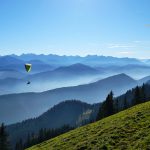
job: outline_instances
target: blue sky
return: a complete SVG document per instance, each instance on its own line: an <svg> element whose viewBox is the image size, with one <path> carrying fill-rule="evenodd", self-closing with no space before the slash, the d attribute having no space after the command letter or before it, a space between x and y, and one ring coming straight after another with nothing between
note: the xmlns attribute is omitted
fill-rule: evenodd
<svg viewBox="0 0 150 150"><path fill-rule="evenodd" d="M92 54L122 57L150 58L150 54L150 1L148 0L0 0L0 54L3 55L15 53L16 54L28 53L45 54L74 55L79 55L84 56L88 54Z"/></svg>

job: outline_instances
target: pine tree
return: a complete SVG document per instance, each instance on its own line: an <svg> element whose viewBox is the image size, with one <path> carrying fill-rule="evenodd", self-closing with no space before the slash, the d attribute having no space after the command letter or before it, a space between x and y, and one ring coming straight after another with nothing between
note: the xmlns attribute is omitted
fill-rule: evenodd
<svg viewBox="0 0 150 150"><path fill-rule="evenodd" d="M21 138L19 141L19 142L16 143L15 150L24 150L23 142Z"/></svg>
<svg viewBox="0 0 150 150"><path fill-rule="evenodd" d="M146 97L145 84L143 84L141 88L141 94L142 102L145 102L146 101Z"/></svg>
<svg viewBox="0 0 150 150"><path fill-rule="evenodd" d="M109 95L109 97L107 101L105 102L107 102L107 106L108 116L113 114L114 112L113 98L113 92L111 91Z"/></svg>
<svg viewBox="0 0 150 150"><path fill-rule="evenodd" d="M115 101L115 113L119 112L119 100L118 97Z"/></svg>
<svg viewBox="0 0 150 150"><path fill-rule="evenodd" d="M140 88L137 86L135 89L133 101L133 105L136 105L141 103L141 99Z"/></svg>
<svg viewBox="0 0 150 150"><path fill-rule="evenodd" d="M27 148L31 146L31 137L29 133L28 134L27 139L24 145L25 148Z"/></svg>
<svg viewBox="0 0 150 150"><path fill-rule="evenodd" d="M123 102L123 109L127 109L128 107L127 99L125 95Z"/></svg>
<svg viewBox="0 0 150 150"><path fill-rule="evenodd" d="M1 127L0 128L0 150L9 150L10 148L10 146L8 140L8 134L6 133L4 124L2 123Z"/></svg>
<svg viewBox="0 0 150 150"><path fill-rule="evenodd" d="M39 131L38 141L41 142L44 138L44 129L42 127Z"/></svg>
<svg viewBox="0 0 150 150"><path fill-rule="evenodd" d="M113 99L113 92L111 91L108 95L105 101L104 101L100 107L97 117L97 120L99 120L103 118L111 115L114 114L114 110Z"/></svg>

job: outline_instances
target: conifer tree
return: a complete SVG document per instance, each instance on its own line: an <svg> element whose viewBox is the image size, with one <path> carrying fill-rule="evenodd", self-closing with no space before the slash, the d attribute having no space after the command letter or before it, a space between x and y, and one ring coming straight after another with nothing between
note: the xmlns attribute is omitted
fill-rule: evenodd
<svg viewBox="0 0 150 150"><path fill-rule="evenodd" d="M23 142L21 138L19 141L19 142L16 143L15 150L24 150Z"/></svg>
<svg viewBox="0 0 150 150"><path fill-rule="evenodd" d="M113 92L111 91L109 95L109 97L107 101L107 106L108 116L113 114L114 112L113 98Z"/></svg>
<svg viewBox="0 0 150 150"><path fill-rule="evenodd" d="M145 84L143 84L141 88L141 94L142 102L145 102L146 101L146 97Z"/></svg>
<svg viewBox="0 0 150 150"><path fill-rule="evenodd" d="M137 86L135 89L133 101L133 106L141 103L141 99L140 88Z"/></svg>
<svg viewBox="0 0 150 150"><path fill-rule="evenodd" d="M115 108L115 113L119 112L119 101L118 97L115 101L115 107L114 110Z"/></svg>
<svg viewBox="0 0 150 150"><path fill-rule="evenodd" d="M10 148L10 146L8 140L8 134L6 132L4 124L2 122L0 129L0 150L9 150Z"/></svg>
<svg viewBox="0 0 150 150"><path fill-rule="evenodd" d="M128 107L127 99L125 95L123 102L123 109L127 109Z"/></svg>
<svg viewBox="0 0 150 150"><path fill-rule="evenodd" d="M111 91L108 95L106 99L102 104L100 107L97 118L97 120L99 120L105 117L112 115L114 112L113 96L113 92Z"/></svg>

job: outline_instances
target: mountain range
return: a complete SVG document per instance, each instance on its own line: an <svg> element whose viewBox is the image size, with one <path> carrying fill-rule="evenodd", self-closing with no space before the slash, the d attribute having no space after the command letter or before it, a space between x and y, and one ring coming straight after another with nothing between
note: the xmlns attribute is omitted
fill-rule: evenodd
<svg viewBox="0 0 150 150"><path fill-rule="evenodd" d="M102 76L103 72L101 71L99 71L91 67L81 64L77 63L79 64L74 64L69 66L59 67L56 69L38 73L29 75L28 76L24 73L23 73L16 71L11 71L11 73L7 71L1 73L0 75L2 79L4 80L0 79L0 89L2 89L0 92L1 95L6 94L14 93L29 92L40 92L52 89L63 87L72 86L82 84L89 82L97 77L98 77ZM26 85L27 81L31 81L30 87ZM12 90L12 84L14 88ZM6 78L3 77L5 76Z"/></svg>
<svg viewBox="0 0 150 150"><path fill-rule="evenodd" d="M105 78L111 76L118 74L125 73L134 77L137 79L137 78L144 77L146 81L149 78L145 75L149 76L150 72L150 66L133 65L121 66L123 67L118 66L96 67L91 67L80 63L74 64L68 66L64 66L53 69L48 65L48 66L50 70L44 71L40 70L39 68L48 64L42 64L42 62L40 61L35 61L36 66L33 63L33 70L37 70L40 72L28 73L20 70L9 69L0 69L0 95L15 93L30 92L41 92L49 90L63 87L76 86L81 84L85 84L95 82ZM32 82L31 83L28 87L27 82L28 81ZM24 65L22 64L21 66L23 70L24 69ZM139 80L143 81L142 80L143 78Z"/></svg>
<svg viewBox="0 0 150 150"><path fill-rule="evenodd" d="M7 129L13 131L10 138L15 140L19 137L26 136L28 132L37 132L42 127L51 128L55 128L65 124L74 125L81 125L85 121L93 117L93 113L96 113L99 103L105 99L108 93L112 90L117 98L120 94L119 100L125 96L121 94L134 87L141 84L150 82L150 67L148 61L143 61L132 58L120 58L90 55L84 57L76 56L41 55L29 54L24 54L19 56L16 55L0 56L0 122L4 122L5 124L10 125ZM32 69L30 73L27 73L24 67L25 63L32 63ZM64 101L67 100L72 100L74 99L78 99L84 102L76 101ZM32 82L28 85L27 85L28 81ZM35 126L34 131L32 126ZM131 98L129 92L129 97ZM21 122L23 120L27 120L25 121Z"/></svg>
<svg viewBox="0 0 150 150"><path fill-rule="evenodd" d="M7 56L1 56L0 59L0 70L5 70L3 69L15 70L19 72L26 73L24 68L24 64L27 63L31 63L33 65L32 69L32 73L36 73L39 72L37 73L41 72L54 69L54 67L41 61L42 60L35 60L37 59L26 61L19 58L16 58L10 55Z"/></svg>
<svg viewBox="0 0 150 150"><path fill-rule="evenodd" d="M25 119L35 117L41 114L56 104L62 101L70 99L78 99L84 101L82 102L93 103L102 102L106 97L108 93L112 90L114 92L115 96L117 96L124 93L125 92L129 89L137 85L137 81L128 76L124 74L121 74L106 78L102 80L97 81L93 83L85 84L76 86L68 87L64 87L51 90L43 92L35 93L36 92L14 94L2 95L0 97L0 122L4 122L8 124L14 123ZM5 108L10 108L6 110Z"/></svg>
<svg viewBox="0 0 150 150"><path fill-rule="evenodd" d="M41 92L57 88L72 86L76 86L82 84L91 83L105 78L111 76L118 74L124 73L130 76L135 79L139 79L150 75L150 66L143 61L137 59L129 58L121 58L109 57L93 55L89 55L85 57L75 56L70 56L46 55L24 54L19 56L15 55L0 56L0 79L4 79L0 81L0 95L7 94L15 93L30 92ZM24 67L24 63L32 63L32 69L30 73L27 73ZM29 80L32 84L29 86L25 85ZM10 88L13 86L15 88Z"/></svg>
<svg viewBox="0 0 150 150"><path fill-rule="evenodd" d="M114 64L116 65L117 63L120 67L121 65L134 64L144 64L144 62L140 60L133 58L119 58L108 56L89 55L88 55L84 57L78 56L68 56L64 55L64 56L55 55L51 54L47 55L39 54L41 55L31 54L23 54L19 56L17 55L9 55L12 57L26 61L33 60L40 60L44 62L52 65L57 66L69 65L77 63L82 63L88 65L94 66L105 65L107 66L111 64L111 65Z"/></svg>

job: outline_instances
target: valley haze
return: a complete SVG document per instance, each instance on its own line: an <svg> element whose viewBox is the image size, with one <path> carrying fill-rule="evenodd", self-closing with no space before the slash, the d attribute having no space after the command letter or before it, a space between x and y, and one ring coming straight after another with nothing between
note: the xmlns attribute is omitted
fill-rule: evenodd
<svg viewBox="0 0 150 150"><path fill-rule="evenodd" d="M145 61L133 58L121 58L92 55L84 56L86 57L74 56L70 56L46 55L24 54L19 56L17 55L9 55L0 57L0 95L0 122L5 122L6 124L10 124L18 122L29 118L33 118L38 116L46 111L50 108L59 103L65 100L77 99L90 104L101 102L105 99L108 93L112 90L117 97L122 94L128 90L138 85L142 85L150 80L150 65L147 60ZM31 73L26 73L24 66L25 63L31 63L32 65ZM32 83L29 85L26 84L29 79ZM4 108L10 108L8 110Z"/></svg>

